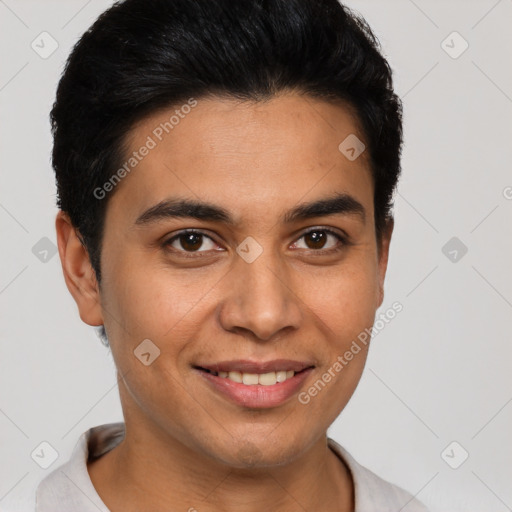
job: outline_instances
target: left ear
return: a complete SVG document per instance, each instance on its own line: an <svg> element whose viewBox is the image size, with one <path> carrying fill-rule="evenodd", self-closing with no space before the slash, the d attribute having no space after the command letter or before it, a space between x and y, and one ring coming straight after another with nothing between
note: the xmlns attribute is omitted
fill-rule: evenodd
<svg viewBox="0 0 512 512"><path fill-rule="evenodd" d="M382 231L381 240L377 247L378 265L378 287L377 308L382 305L384 298L384 284L388 261L389 251L392 234L394 226L394 220L391 216L386 222L385 226Z"/></svg>

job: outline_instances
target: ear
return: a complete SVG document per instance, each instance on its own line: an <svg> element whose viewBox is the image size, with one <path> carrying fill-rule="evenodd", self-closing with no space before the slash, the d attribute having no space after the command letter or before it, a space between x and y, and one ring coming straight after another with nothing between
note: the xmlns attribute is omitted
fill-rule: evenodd
<svg viewBox="0 0 512 512"><path fill-rule="evenodd" d="M391 216L387 221L383 230L380 243L378 243L378 289L377 308L382 305L384 298L384 284L388 261L389 251L392 234L394 226L394 220Z"/></svg>
<svg viewBox="0 0 512 512"><path fill-rule="evenodd" d="M59 211L56 218L56 228L58 247L64 277L67 287L78 306L80 318L87 324L93 326L103 325L99 288L94 270L90 262L89 255L69 217L66 213Z"/></svg>

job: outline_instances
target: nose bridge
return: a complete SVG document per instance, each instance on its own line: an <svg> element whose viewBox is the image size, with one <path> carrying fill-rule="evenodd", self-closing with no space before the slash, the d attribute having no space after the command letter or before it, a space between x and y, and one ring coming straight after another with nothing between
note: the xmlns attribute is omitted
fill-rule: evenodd
<svg viewBox="0 0 512 512"><path fill-rule="evenodd" d="M260 249L258 254L254 259L256 247L249 239L247 247L242 242L237 251L241 255L234 263L234 267L231 272L230 285L230 290L221 310L221 322L224 328L231 331L239 329L250 330L258 339L267 340L283 329L291 327L297 329L300 323L301 315L300 302L291 289L287 270L279 259L279 255L269 247L264 250ZM244 257L252 252L252 257Z"/></svg>

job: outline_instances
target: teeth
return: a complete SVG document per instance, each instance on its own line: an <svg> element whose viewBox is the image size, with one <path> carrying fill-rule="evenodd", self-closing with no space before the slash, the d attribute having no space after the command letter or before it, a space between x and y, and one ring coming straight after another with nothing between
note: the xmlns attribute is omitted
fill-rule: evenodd
<svg viewBox="0 0 512 512"><path fill-rule="evenodd" d="M259 379L257 374L243 373L242 376L242 380L243 384L248 385L254 385L258 384Z"/></svg>
<svg viewBox="0 0 512 512"><path fill-rule="evenodd" d="M270 373L260 374L258 378L258 383L262 385L272 385L276 384L277 380L276 372L268 372Z"/></svg>
<svg viewBox="0 0 512 512"><path fill-rule="evenodd" d="M226 371L219 371L218 376L222 378L227 378L235 382L247 385L254 385L258 384L268 386L283 382L288 379L292 378L295 374L295 372L290 370L291 371L285 371L269 372L264 374L244 373L236 371L224 372Z"/></svg>
<svg viewBox="0 0 512 512"><path fill-rule="evenodd" d="M230 371L228 374L228 378L233 381L235 382L242 383L243 379L242 377L242 373L235 371Z"/></svg>
<svg viewBox="0 0 512 512"><path fill-rule="evenodd" d="M276 372L276 381L280 383L286 380L287 376L287 372L285 371L280 371Z"/></svg>

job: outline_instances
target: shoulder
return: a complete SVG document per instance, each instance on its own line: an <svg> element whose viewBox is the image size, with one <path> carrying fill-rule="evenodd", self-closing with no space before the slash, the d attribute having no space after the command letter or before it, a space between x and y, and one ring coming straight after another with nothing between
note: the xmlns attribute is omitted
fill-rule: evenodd
<svg viewBox="0 0 512 512"><path fill-rule="evenodd" d="M91 482L87 468L87 460L99 457L117 445L124 437L124 423L112 423L94 427L81 434L68 461L58 467L41 479L37 480L30 475L23 479L9 500L2 500L0 512L53 512L60 510L79 512L108 512L107 508L101 500Z"/></svg>
<svg viewBox="0 0 512 512"><path fill-rule="evenodd" d="M108 512L107 508L97 493L90 479L87 468L87 461L99 457L113 448L123 440L125 432L124 423L120 422L97 426L88 430L81 435L74 449L69 461L55 470L42 480L36 491L36 512L49 512L55 510L57 506L61 509L65 509L83 512Z"/></svg>
<svg viewBox="0 0 512 512"><path fill-rule="evenodd" d="M355 512L396 512L400 510L404 512L428 512L428 510L423 504L407 491L383 479L365 467L361 465L340 445L332 439L328 438L328 445L345 463L351 472L354 483L355 505Z"/></svg>
<svg viewBox="0 0 512 512"><path fill-rule="evenodd" d="M41 481L40 474L35 471L27 474L19 480L17 484L12 488L8 492L1 500L0 505L0 512L35 512L35 496L37 487Z"/></svg>

